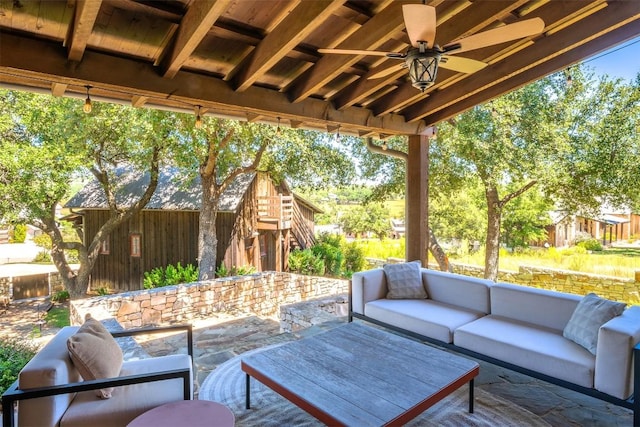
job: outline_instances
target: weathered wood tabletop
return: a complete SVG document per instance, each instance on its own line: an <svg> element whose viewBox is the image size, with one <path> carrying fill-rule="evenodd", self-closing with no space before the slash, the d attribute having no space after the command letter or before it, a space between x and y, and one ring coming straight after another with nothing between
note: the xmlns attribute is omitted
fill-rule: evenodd
<svg viewBox="0 0 640 427"><path fill-rule="evenodd" d="M242 359L242 369L247 375L247 407L250 406L250 377L257 379L323 422L329 425L375 426L406 423L463 385L469 382L470 392L470 411L473 410L473 380L479 371L479 365L473 361L389 332L355 323L351 323L320 334L250 355Z"/></svg>

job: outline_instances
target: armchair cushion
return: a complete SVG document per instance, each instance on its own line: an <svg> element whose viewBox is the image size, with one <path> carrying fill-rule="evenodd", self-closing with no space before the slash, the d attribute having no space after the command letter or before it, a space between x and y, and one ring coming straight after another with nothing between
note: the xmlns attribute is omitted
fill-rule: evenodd
<svg viewBox="0 0 640 427"><path fill-rule="evenodd" d="M89 317L76 333L67 339L67 345L70 357L74 365L84 380L89 380L118 377L123 363L123 356L122 351L110 332L99 321ZM100 389L96 391L96 395L101 398L106 399L110 398L112 394L113 388Z"/></svg>

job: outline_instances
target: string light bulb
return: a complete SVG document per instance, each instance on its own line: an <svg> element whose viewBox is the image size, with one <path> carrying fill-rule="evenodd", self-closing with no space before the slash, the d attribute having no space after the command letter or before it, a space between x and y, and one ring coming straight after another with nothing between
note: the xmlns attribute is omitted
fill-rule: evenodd
<svg viewBox="0 0 640 427"><path fill-rule="evenodd" d="M572 78L571 72L569 69L567 75L566 79L566 83L568 87L571 87L573 83Z"/></svg>
<svg viewBox="0 0 640 427"><path fill-rule="evenodd" d="M92 87L93 86L87 85L86 84L85 89L86 87L87 97L83 106L83 109L84 113L90 113L92 110L92 103L90 98L89 91Z"/></svg>
<svg viewBox="0 0 640 427"><path fill-rule="evenodd" d="M383 141L382 145L381 147L383 151L387 151L388 149L388 147L386 141Z"/></svg>
<svg viewBox="0 0 640 427"><path fill-rule="evenodd" d="M336 141L340 141L340 126L338 123L336 131Z"/></svg>
<svg viewBox="0 0 640 427"><path fill-rule="evenodd" d="M277 117L277 125L276 134L277 136L281 136L282 132L280 126L281 117Z"/></svg>
<svg viewBox="0 0 640 427"><path fill-rule="evenodd" d="M195 128L199 130L202 126L201 111L201 106L197 104L196 109Z"/></svg>

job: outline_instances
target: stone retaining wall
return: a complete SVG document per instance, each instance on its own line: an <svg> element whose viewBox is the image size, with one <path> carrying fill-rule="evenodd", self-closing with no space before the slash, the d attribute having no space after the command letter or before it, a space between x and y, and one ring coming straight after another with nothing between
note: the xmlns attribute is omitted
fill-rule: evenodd
<svg viewBox="0 0 640 427"><path fill-rule="evenodd" d="M635 279L631 279L591 274L565 270L526 266L520 266L518 271L509 271L505 270L499 271L498 281L523 285L580 295L585 295L591 292L595 292L602 297L631 304L640 304L640 272L636 272ZM454 273L483 278L484 274L484 267L462 264L451 263ZM386 262L392 263L404 261L396 258L391 258L386 261L369 259L369 262L374 266L381 266ZM438 264L430 264L429 268L439 269Z"/></svg>
<svg viewBox="0 0 640 427"><path fill-rule="evenodd" d="M279 317L280 306L308 300L348 292L348 280L306 276L287 273L267 272L247 276L227 278L117 294L72 301L70 305L71 324L81 324L86 314L90 313L95 318L102 319L113 317L125 328L155 325L163 323L180 322L217 312L250 312L263 316Z"/></svg>
<svg viewBox="0 0 640 427"><path fill-rule="evenodd" d="M280 309L280 327L283 332L296 332L318 324L339 319L345 320L349 314L349 297L347 293L291 304L282 305Z"/></svg>

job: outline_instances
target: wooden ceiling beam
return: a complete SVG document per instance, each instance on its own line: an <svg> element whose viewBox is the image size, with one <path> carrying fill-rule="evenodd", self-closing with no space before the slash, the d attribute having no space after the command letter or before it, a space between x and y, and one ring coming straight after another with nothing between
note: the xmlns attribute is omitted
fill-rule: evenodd
<svg viewBox="0 0 640 427"><path fill-rule="evenodd" d="M197 47L219 17L228 7L232 0L200 0L192 2L189 8L182 19L177 33L173 42L169 44L169 51L164 56L161 67L163 76L169 78L173 78L184 63Z"/></svg>
<svg viewBox="0 0 640 427"><path fill-rule="evenodd" d="M408 121L417 120L432 114L439 110L460 102L465 98L472 96L487 89L492 86L498 85L517 74L526 74L523 78L530 82L542 77L542 75L532 77L529 70L541 64L564 54L591 40L632 22L637 34L638 22L640 18L640 2L617 1L609 3L607 7L585 18L580 22L559 31L550 36L544 36L537 40L534 45L489 66L473 78L466 79L456 84L454 90L444 90L435 92L425 101L407 108L403 113ZM497 79L496 76L505 76Z"/></svg>
<svg viewBox="0 0 640 427"><path fill-rule="evenodd" d="M244 91L253 84L300 43L332 14L344 4L343 0L319 0L299 3L296 8L281 21L279 25L262 40L249 56L238 73L235 81L236 91Z"/></svg>
<svg viewBox="0 0 640 427"><path fill-rule="evenodd" d="M290 102L286 94L255 86L243 92L236 92L227 82L215 77L184 71L179 71L173 79L166 79L159 75L152 64L131 59L127 59L92 51L86 51L82 62L70 68L66 56L55 42L24 38L17 35L2 33L3 42L0 46L0 82L18 75L24 80L33 79L79 87L89 84L108 97L111 91L114 98L148 97L146 107L161 106L186 106L200 105L213 111L245 118L248 113L261 114L267 117L278 117L295 122L304 122L307 128L325 129L328 123L340 124L345 133L356 133L361 130L372 130L378 133L401 135L421 134L428 129L420 120L408 125L402 116L392 114L379 118L373 117L369 109L352 107L339 112L322 100L310 98L295 104Z"/></svg>
<svg viewBox="0 0 640 427"><path fill-rule="evenodd" d="M72 26L70 26L69 33L66 44L68 48L68 59L71 61L81 61L100 9L103 0L77 0Z"/></svg>
<svg viewBox="0 0 640 427"><path fill-rule="evenodd" d="M539 17L545 21L546 26L545 30L556 27L566 20L570 20L588 10L593 8L594 4L602 3L598 0L592 2L578 2L574 1L549 3L522 17L524 19ZM412 86L410 81L393 92L380 98L370 106L376 116L398 111L404 108L411 109L417 109L422 105L432 104L416 94L416 89ZM456 73L441 68L438 72L439 76L435 86L429 88L427 92L432 95L439 94L445 92L456 97L469 96L463 87L464 81L468 85L473 85L473 81L476 81L476 75L462 75L461 81L457 82L452 87L446 84L448 77L454 77ZM466 53L464 57L483 61L505 50L503 46L499 45ZM488 23L480 24L486 18L481 15L482 11L474 11L474 14L480 14L477 21L473 20L469 23L477 28L480 25L488 25ZM481 74L488 77L489 84L493 84L496 75L485 68ZM452 39L460 37L449 33ZM520 40L513 44L521 44ZM506 9L502 12L506 12L510 9ZM457 22L456 26L462 24ZM487 6L482 4L478 6Z"/></svg>
<svg viewBox="0 0 640 427"><path fill-rule="evenodd" d="M467 35L475 33L494 23L496 18L510 13L526 2L526 0L512 1L494 1L480 0L467 7L463 16L457 15L439 25L436 32L437 42L443 45ZM376 116L395 111L426 98L421 93L416 93L416 89L409 82L396 90L374 102L371 108ZM443 82L441 78L436 85ZM433 91L432 87L429 92Z"/></svg>
<svg viewBox="0 0 640 427"><path fill-rule="evenodd" d="M54 97L58 97L63 96L67 89L67 85L66 84L52 83L51 86L51 92Z"/></svg>
<svg viewBox="0 0 640 427"><path fill-rule="evenodd" d="M566 68L586 58L609 48L614 45L622 43L637 36L637 22L632 22L567 52L530 70L526 73L515 76L510 79L476 94L446 108L440 110L433 114L424 117L424 122L433 125L449 119L473 107L530 83L530 76L534 75L540 78Z"/></svg>
<svg viewBox="0 0 640 427"><path fill-rule="evenodd" d="M394 2L368 21L336 47L342 49L376 49L385 42L395 33L404 27L401 7L403 2ZM326 54L318 60L314 66L300 77L297 83L288 92L292 102L299 102L311 95L361 59L361 55Z"/></svg>

